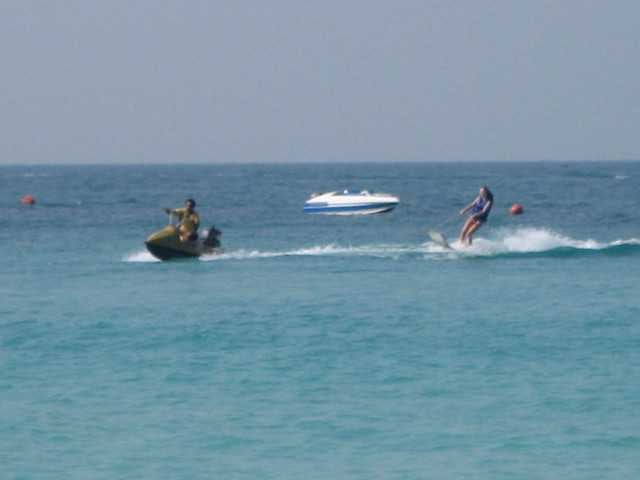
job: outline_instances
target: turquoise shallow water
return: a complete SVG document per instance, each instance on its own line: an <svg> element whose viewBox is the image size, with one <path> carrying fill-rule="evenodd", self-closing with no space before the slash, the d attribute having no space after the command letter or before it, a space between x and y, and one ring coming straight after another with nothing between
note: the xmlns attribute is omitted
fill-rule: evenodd
<svg viewBox="0 0 640 480"><path fill-rule="evenodd" d="M140 167L0 167L0 239L5 255L0 272L0 458L3 478L248 478L381 478L566 479L636 478L640 477L640 211L640 163L601 163L453 164ZM180 205L186 196L195 196L204 225L212 223L223 231L224 256L191 261L157 263L144 251L143 238L166 223L160 207ZM321 217L302 214L302 205L310 192L344 188L380 190L400 195L401 203L394 213L370 217ZM484 182L494 190L497 206L470 251L448 253L427 241L426 228L437 226L453 239L461 223L456 214ZM35 207L21 207L17 199L30 192L40 200ZM510 218L506 209L516 201L525 205L525 215Z"/></svg>

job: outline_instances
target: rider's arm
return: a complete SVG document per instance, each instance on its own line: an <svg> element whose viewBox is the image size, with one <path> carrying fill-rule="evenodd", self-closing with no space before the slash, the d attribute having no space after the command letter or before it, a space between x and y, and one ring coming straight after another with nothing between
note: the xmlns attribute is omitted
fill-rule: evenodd
<svg viewBox="0 0 640 480"><path fill-rule="evenodd" d="M170 209L167 208L163 210L166 212L166 213L172 215L170 214L176 215L181 218L184 214L185 210L184 208Z"/></svg>
<svg viewBox="0 0 640 480"><path fill-rule="evenodd" d="M475 202L476 202L477 198L476 198L465 207L459 212L461 216L462 215L464 214L470 209L471 209Z"/></svg>

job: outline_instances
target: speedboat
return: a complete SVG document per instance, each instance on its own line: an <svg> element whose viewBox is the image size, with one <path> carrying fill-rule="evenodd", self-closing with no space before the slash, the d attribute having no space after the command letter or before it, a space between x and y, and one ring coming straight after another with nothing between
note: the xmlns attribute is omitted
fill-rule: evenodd
<svg viewBox="0 0 640 480"><path fill-rule="evenodd" d="M151 234L145 242L148 251L155 257L161 260L168 260L176 258L183 258L198 257L202 255L212 255L224 253L219 238L223 233L213 226L208 230L203 231L198 237L192 240L182 241L180 238L178 227L172 223L172 217L170 216L169 225L158 231Z"/></svg>
<svg viewBox="0 0 640 480"><path fill-rule="evenodd" d="M394 209L399 204L399 198L390 194L382 193L373 193L366 190L356 193L345 190L342 192L331 192L319 194L313 194L306 202L304 206L304 212L309 213L333 215L364 215L388 212Z"/></svg>

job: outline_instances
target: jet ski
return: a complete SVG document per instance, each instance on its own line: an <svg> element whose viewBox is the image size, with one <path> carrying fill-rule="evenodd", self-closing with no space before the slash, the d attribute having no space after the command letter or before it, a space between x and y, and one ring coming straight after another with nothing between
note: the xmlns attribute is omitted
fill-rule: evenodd
<svg viewBox="0 0 640 480"><path fill-rule="evenodd" d="M169 225L158 231L151 234L145 242L148 251L155 257L161 260L168 260L176 258L187 258L198 257L202 255L214 255L223 253L219 238L223 233L213 226L208 230L204 231L190 240L184 241L180 239L178 227L174 225L172 216L170 215Z"/></svg>

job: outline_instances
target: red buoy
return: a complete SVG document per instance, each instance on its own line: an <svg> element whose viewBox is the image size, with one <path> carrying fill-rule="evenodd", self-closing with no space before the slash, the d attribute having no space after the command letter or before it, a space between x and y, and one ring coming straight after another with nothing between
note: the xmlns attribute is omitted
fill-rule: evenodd
<svg viewBox="0 0 640 480"><path fill-rule="evenodd" d="M36 200L34 196L30 195L24 195L21 199L21 204L26 205L34 205L36 202Z"/></svg>
<svg viewBox="0 0 640 480"><path fill-rule="evenodd" d="M523 213L524 211L523 207L521 204L515 203L517 204L513 204L510 209L510 214L513 215L519 215Z"/></svg>

